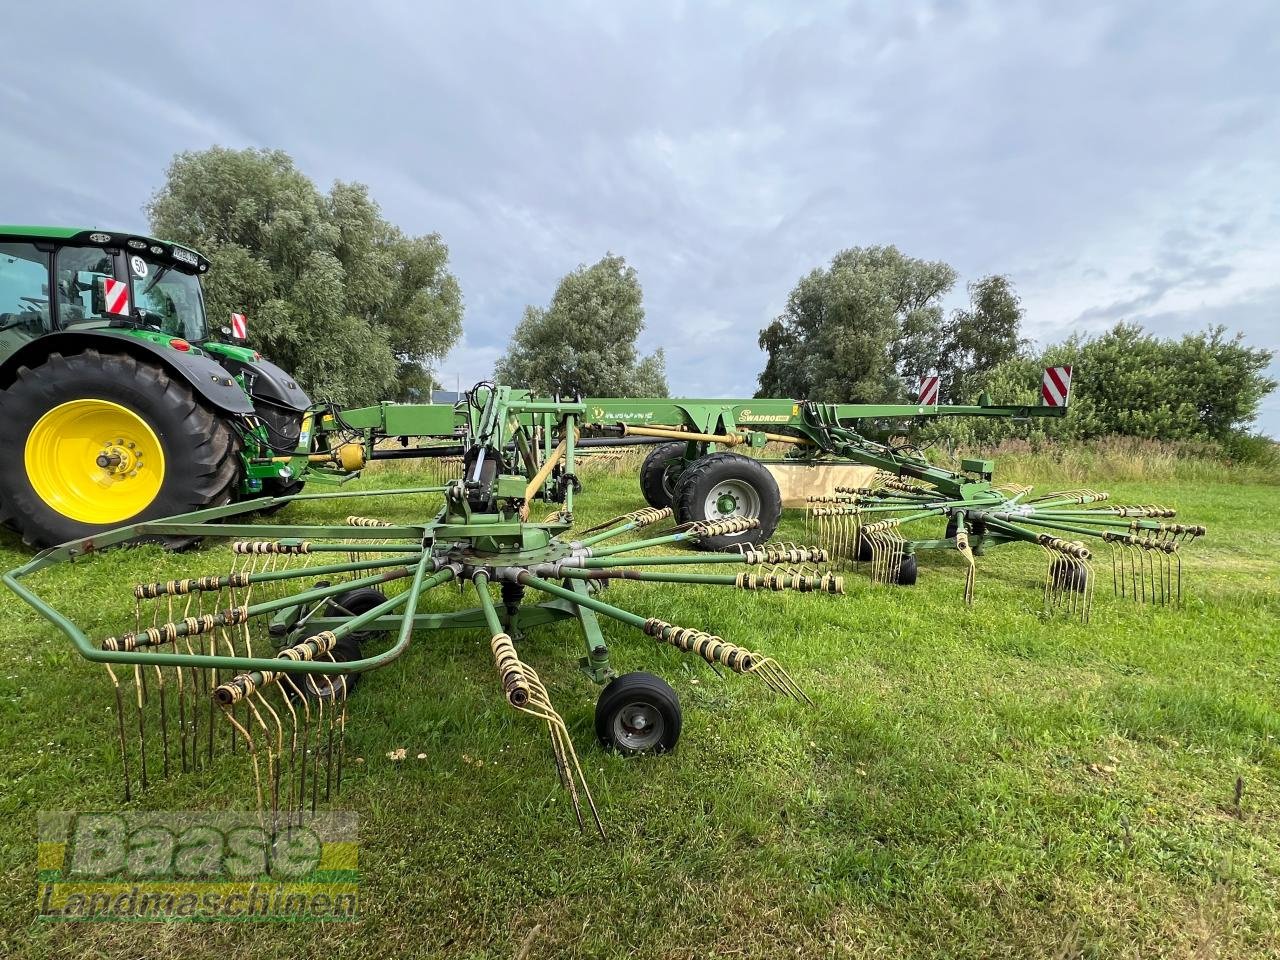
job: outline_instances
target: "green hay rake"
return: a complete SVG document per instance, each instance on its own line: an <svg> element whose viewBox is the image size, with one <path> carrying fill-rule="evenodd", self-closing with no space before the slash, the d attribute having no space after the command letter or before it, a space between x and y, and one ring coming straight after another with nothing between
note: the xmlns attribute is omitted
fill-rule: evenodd
<svg viewBox="0 0 1280 960"><path fill-rule="evenodd" d="M977 556L1002 543L1035 544L1047 559L1045 606L1087 619L1095 581L1093 544L1109 547L1115 592L1143 602L1177 602L1184 590L1180 547L1204 534L1204 527L1175 523L1173 510L1157 505L1117 506L1092 489L1035 495L1029 488L993 484L993 463L975 459L944 469L902 441L872 438L888 422L944 415L1013 417L1062 416L1066 394L1046 406L937 406L937 401L898 405L830 405L787 400L539 399L503 386L482 384L459 407L389 404L332 414L316 426L330 450L352 469L371 459L430 458L437 483L409 490L338 492L246 501L123 528L47 550L3 577L6 585L71 639L80 655L104 666L113 686L126 798L158 775L207 767L220 747L249 758L262 819L275 828L330 798L342 783L348 696L362 675L395 662L421 632L453 628L486 632L501 693L512 708L546 726L555 768L582 828L604 829L568 731L537 671L518 652L525 631L557 621L576 621L584 643L580 669L604 687L596 703L595 732L602 745L625 753L670 750L680 737L681 715L675 691L652 673L614 671L598 618L609 618L725 671L753 678L772 693L808 703L799 685L771 658L710 633L625 610L600 596L612 581L706 585L725 589L842 594L844 569L866 563L875 582L914 584L920 551L955 550L966 560L965 599L974 602ZM138 538L202 538L210 567L201 576L133 585L134 629L97 641L33 591L28 579L41 571ZM573 530L574 499L586 464L625 463L611 443L656 442L641 468L641 489L650 505L587 530ZM246 515L296 502L394 495L421 511L408 524L354 515L342 526L246 523ZM783 504L803 508L813 545L772 540ZM450 583L472 598L471 607L443 612L422 609L422 597ZM946 520L940 539L911 539L908 533L927 520ZM538 500L556 507L539 521L529 517ZM443 497L443 507L420 507L425 496ZM679 545L696 553L648 553Z"/></svg>
<svg viewBox="0 0 1280 960"><path fill-rule="evenodd" d="M698 545L715 549L745 548L755 539L771 537L781 505L804 508L806 525L838 571L865 565L873 582L906 586L916 583L918 555L930 550L957 551L965 562L964 602L975 602L977 558L1003 544L1024 543L1038 547L1047 562L1042 586L1046 609L1089 620L1095 588L1098 553L1104 548L1114 594L1142 603L1177 604L1183 596L1183 547L1207 532L1202 525L1178 523L1174 509L1158 504L1115 505L1107 492L1085 489L1038 493L1027 486L995 484L993 461L966 457L953 468L933 464L920 449L892 435L885 425L940 416L1023 418L1065 416L1070 390L1070 367L1046 369L1040 406L1001 406L983 396L975 406L938 405L938 377L923 378L918 405L819 404L767 399L748 401L651 400L586 400L590 430L669 441L654 451L641 470L641 488L651 506L671 505L680 522L741 517L760 518L760 527L731 537L706 538ZM932 536L915 535L931 519L944 525ZM752 458L722 451L744 447L759 454ZM785 456L767 455L767 447L782 447Z"/></svg>
<svg viewBox="0 0 1280 960"><path fill-rule="evenodd" d="M585 647L579 666L593 681L605 685L596 705L595 729L601 744L626 754L674 748L682 729L678 699L669 685L650 673L616 673L597 618L609 618L725 671L752 678L773 693L808 703L805 693L776 661L711 633L628 611L600 597L612 581L711 585L736 590L842 593L842 578L823 569L827 553L818 547L768 543L733 553L654 555L640 551L743 533L758 527L760 521L742 517L671 525L671 510L645 507L569 537L575 484L551 483L556 468L575 469L578 405L514 399L503 389L476 400L479 431L466 443L465 476L443 485L393 491L343 491L233 504L137 525L47 550L3 577L7 586L69 637L82 657L103 665L112 685L126 800L160 776L208 767L220 750L233 750L248 758L264 827L282 828L338 791L344 774L348 695L363 674L392 664L423 631L466 628L488 634L498 688L511 707L546 726L558 778L569 796L579 825L605 831L567 729L538 673L518 652L526 630L561 620L577 621ZM140 537L202 537L209 568L200 576L136 584L127 593L135 606L131 631L95 640L38 595L29 580L40 571ZM403 497L443 496L444 506L428 518L405 524L352 515L341 527L243 523L244 514L288 502L391 495ZM422 610L422 597L451 583L473 600L468 608L440 613ZM553 424L558 441L545 458L533 457L532 417ZM559 508L540 521L529 521L529 510L551 485L562 495ZM510 444L531 454L517 474L493 454ZM708 563L730 572L689 572Z"/></svg>

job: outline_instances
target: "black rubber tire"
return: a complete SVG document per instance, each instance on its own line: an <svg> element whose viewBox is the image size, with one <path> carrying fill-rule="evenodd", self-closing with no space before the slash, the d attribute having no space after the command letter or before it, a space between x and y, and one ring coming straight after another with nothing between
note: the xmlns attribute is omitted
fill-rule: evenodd
<svg viewBox="0 0 1280 960"><path fill-rule="evenodd" d="M688 444L678 441L656 445L645 458L640 469L639 478L641 492L645 500L651 507L662 508L671 506L676 485L668 477L668 469L676 459L683 459Z"/></svg>
<svg viewBox="0 0 1280 960"><path fill-rule="evenodd" d="M385 602L387 598L381 591L374 588L357 588L333 597L327 605L327 616L360 615ZM332 685L325 680L325 675L307 675L297 682L308 698L315 700L327 700L335 696L349 697L357 687L362 674L352 673L343 676L345 683L339 683L337 676L332 678ZM361 631L345 635L337 641L332 652L333 660L340 662L348 662L362 658L362 644L368 639L377 635L380 631Z"/></svg>
<svg viewBox="0 0 1280 960"><path fill-rule="evenodd" d="M595 713L595 728L597 737L602 746L624 755L633 755L639 753L663 753L673 751L680 737L682 725L682 713L677 694L664 680L648 672L632 672L617 677L604 688L597 701ZM616 737L614 720L623 709L641 704L656 711L663 724L654 744L636 750Z"/></svg>
<svg viewBox="0 0 1280 960"><path fill-rule="evenodd" d="M301 493L305 487L305 481L284 481L276 479L268 479L263 481L263 495L277 497L294 496ZM273 516L291 504L281 503L262 509L259 513L264 516Z"/></svg>
<svg viewBox="0 0 1280 960"><path fill-rule="evenodd" d="M695 548L706 551L721 551L733 549L740 545L760 545L771 537L780 519L782 506L778 485L767 469L755 459L731 453L713 453L696 461L684 470L676 487L673 508L677 523L686 523L717 519L706 514L705 500L720 482L734 480L750 484L759 499L758 527L738 534L707 537L698 541Z"/></svg>
<svg viewBox="0 0 1280 960"><path fill-rule="evenodd" d="M0 474L0 520L18 531L26 545L41 548L89 536L124 525L225 504L236 494L241 475L240 438L219 415L202 404L185 381L171 376L163 367L125 355L89 350L67 356L53 352L39 368L19 367L14 381L0 396L0 446L14 458ZM104 399L126 407L146 421L160 441L165 454L166 474L160 490L150 504L133 516L104 526L75 520L48 506L32 487L23 463L26 441L37 420L53 407L76 399ZM199 541L194 537L143 538L181 550Z"/></svg>
<svg viewBox="0 0 1280 960"><path fill-rule="evenodd" d="M916 584L918 575L918 567L916 554L904 554L897 570L891 579L892 583L902 586L912 586ZM868 563L872 561L873 557L870 543L866 539L860 538L858 543L857 558L860 563Z"/></svg>
<svg viewBox="0 0 1280 960"><path fill-rule="evenodd" d="M1080 565L1058 558L1052 561L1050 568L1050 575L1052 586L1058 590L1069 590L1076 593L1084 593L1087 587L1088 575L1085 569Z"/></svg>
<svg viewBox="0 0 1280 960"><path fill-rule="evenodd" d="M900 564L892 582L900 586L913 586L917 583L918 569L916 554L903 554Z"/></svg>

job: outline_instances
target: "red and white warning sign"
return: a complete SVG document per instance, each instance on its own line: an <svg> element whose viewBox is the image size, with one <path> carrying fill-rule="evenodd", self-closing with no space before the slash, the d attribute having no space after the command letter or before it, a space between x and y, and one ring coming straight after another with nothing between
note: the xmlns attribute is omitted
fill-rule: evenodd
<svg viewBox="0 0 1280 960"><path fill-rule="evenodd" d="M128 316L130 312L129 287L127 282L103 277L104 288L103 292L106 312L110 314Z"/></svg>
<svg viewBox="0 0 1280 960"><path fill-rule="evenodd" d="M234 338L242 340L246 339L247 335L247 324L246 315L239 313L231 313L230 317L231 321L231 334Z"/></svg>
<svg viewBox="0 0 1280 960"><path fill-rule="evenodd" d="M939 398L941 377L937 375L923 376L919 382L918 395L918 404L923 405L937 405Z"/></svg>
<svg viewBox="0 0 1280 960"><path fill-rule="evenodd" d="M1042 396L1045 406L1062 407L1067 405L1070 392L1072 375L1072 365L1045 367L1042 385Z"/></svg>

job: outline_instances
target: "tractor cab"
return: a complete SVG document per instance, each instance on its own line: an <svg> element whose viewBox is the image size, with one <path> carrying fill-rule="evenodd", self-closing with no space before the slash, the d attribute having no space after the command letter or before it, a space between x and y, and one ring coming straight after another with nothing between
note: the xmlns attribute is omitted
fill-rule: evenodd
<svg viewBox="0 0 1280 960"><path fill-rule="evenodd" d="M0 521L18 530L29 544L47 546L126 523L191 511L239 497L299 491L296 463L306 464L312 434L303 426L312 402L289 374L246 345L211 338L200 284L210 262L187 247L125 232L48 227L0 226L0 447L17 452L24 469L0 471ZM230 339L244 341L245 319L233 314Z"/></svg>
<svg viewBox="0 0 1280 960"><path fill-rule="evenodd" d="M141 236L97 231L34 227L0 227L0 355L8 354L28 340L53 332L122 329L143 331L199 343L209 337L199 277L209 269L208 260L181 246Z"/></svg>

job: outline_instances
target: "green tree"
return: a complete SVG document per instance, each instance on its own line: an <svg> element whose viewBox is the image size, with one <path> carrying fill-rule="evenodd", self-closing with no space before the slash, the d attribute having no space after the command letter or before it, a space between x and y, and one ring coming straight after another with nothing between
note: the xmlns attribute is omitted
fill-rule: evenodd
<svg viewBox="0 0 1280 960"><path fill-rule="evenodd" d="M635 342L644 328L642 292L635 270L620 256L609 254L592 266L581 266L561 279L548 308L528 306L496 368L497 381L527 388L538 394L617 396L667 396L663 350L640 358Z"/></svg>
<svg viewBox="0 0 1280 960"><path fill-rule="evenodd" d="M215 148L176 155L168 168L166 181L147 206L153 233L200 249L213 263L205 290L211 324L221 325L232 311L249 315L249 343L290 371L315 395L350 404L389 398L404 399L432 388L431 365L444 356L461 335L462 302L457 282L448 269L448 249L439 235L409 236L385 220L363 184L338 182L323 195L283 151Z"/></svg>
<svg viewBox="0 0 1280 960"><path fill-rule="evenodd" d="M973 403L991 371L1001 364L1016 358L1027 344L1019 335L1023 313L1020 300L1008 277L993 275L968 284L969 306L954 310L943 331L943 347L939 368L946 386L946 399L954 403Z"/></svg>
<svg viewBox="0 0 1280 960"><path fill-rule="evenodd" d="M759 344L768 354L757 395L789 397L826 401L867 402L895 401L905 399L904 381L913 382L940 363L944 316L941 301L956 281L956 272L944 262L910 258L892 246L855 247L838 253L826 269L816 269L800 280L789 296L784 312L760 333Z"/></svg>
<svg viewBox="0 0 1280 960"><path fill-rule="evenodd" d="M1249 431L1262 399L1277 386L1265 373L1273 355L1270 351L1245 345L1242 334L1231 335L1222 325L1176 339L1162 339L1131 323L1121 323L1097 337L1073 336L1033 357L1019 356L993 367L981 384L997 403L1038 404L1044 366L1071 364L1073 376L1068 415L1062 419L1034 420L1030 426L1001 420L938 422L928 433L961 443L990 443L1011 436L1049 437L1059 439L1091 439L1114 434L1170 441L1209 441L1230 446Z"/></svg>

